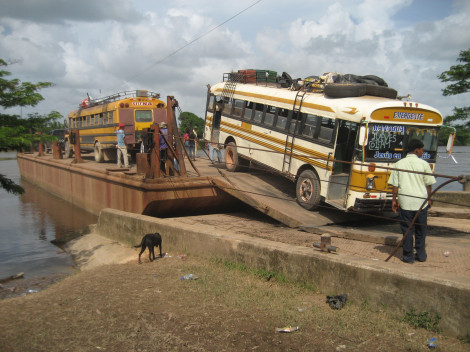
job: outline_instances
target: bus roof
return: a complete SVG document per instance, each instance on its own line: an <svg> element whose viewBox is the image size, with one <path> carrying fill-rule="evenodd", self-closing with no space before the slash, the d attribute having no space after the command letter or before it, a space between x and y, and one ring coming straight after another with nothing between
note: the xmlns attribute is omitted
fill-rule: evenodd
<svg viewBox="0 0 470 352"><path fill-rule="evenodd" d="M118 93L114 95L92 101L88 107L81 107L78 109L71 111L68 116L71 118L79 116L95 114L112 110L119 108L121 103L128 103L130 108L139 108L143 109L148 108L154 108L161 104L166 108L166 103L159 99L161 94L149 92L142 90L138 90L136 91L129 91Z"/></svg>
<svg viewBox="0 0 470 352"><path fill-rule="evenodd" d="M420 123L436 125L442 125L442 117L438 110L424 104L380 97L370 96L339 98L329 98L322 93L306 92L303 101L301 111L307 113L333 118L338 118L355 122L378 120L384 120L388 123ZM233 98L251 101L275 106L287 109L292 109L298 92L287 88L280 88L276 86L267 86L243 83L237 83L234 91ZM386 120L387 116L381 119L375 118L373 113L377 111L384 111L387 115L396 111L401 113L414 114L427 113L426 117L421 120L413 119L409 117L401 119L393 119ZM211 87L211 92L216 95L221 95L224 88L225 82L221 82ZM428 115L432 116L432 119L427 117Z"/></svg>

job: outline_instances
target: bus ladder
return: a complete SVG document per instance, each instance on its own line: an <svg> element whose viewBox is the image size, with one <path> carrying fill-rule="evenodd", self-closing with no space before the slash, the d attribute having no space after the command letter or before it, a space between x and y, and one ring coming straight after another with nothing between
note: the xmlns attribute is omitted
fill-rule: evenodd
<svg viewBox="0 0 470 352"><path fill-rule="evenodd" d="M285 149L284 154L283 167L282 172L289 174L291 165L293 150L294 146L294 142L300 120L301 109L303 101L306 91L299 90L296 95L293 106L293 113L291 123L291 125L294 120L294 129L292 135L290 135L289 130L286 136Z"/></svg>
<svg viewBox="0 0 470 352"><path fill-rule="evenodd" d="M228 74L227 80L224 85L221 95L223 99L227 98L227 102L229 99L233 97L238 81L238 74L233 73L229 73L231 74Z"/></svg>

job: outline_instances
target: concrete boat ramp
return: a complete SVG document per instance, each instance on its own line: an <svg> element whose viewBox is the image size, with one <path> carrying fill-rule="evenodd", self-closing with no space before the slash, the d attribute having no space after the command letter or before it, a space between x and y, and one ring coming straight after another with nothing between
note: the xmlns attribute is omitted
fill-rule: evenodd
<svg viewBox="0 0 470 352"><path fill-rule="evenodd" d="M115 170L114 165L89 162L73 165L70 159L60 160L32 155L18 154L18 163L23 177L45 189L100 216L95 234L109 238L137 253L131 246L139 242L143 234L157 231L162 234L164 251L220 258L282 273L290 279L308 283L318 291L327 294L347 294L351 302L385 309L399 318L409 311L437 313L442 317L440 326L446 334L461 336L469 332L470 318L470 224L468 208L458 209L439 207L432 211L440 217L431 218L427 244L428 258L426 263L405 264L400 261L400 251L388 262L384 261L400 238L397 223L342 212L323 206L319 212L307 212L294 202L292 183L255 170L245 173L228 173L222 165L213 165L201 157L195 164L200 175L192 171L185 180L169 179L144 180L133 170ZM332 235L332 244L339 248L338 253L324 253L311 245L324 233ZM457 192L454 196L462 201L468 192ZM244 216L224 211L244 210ZM163 212L169 205L173 214ZM183 216L175 217L180 208ZM199 211L205 207L213 211ZM264 218L261 213L274 219Z"/></svg>

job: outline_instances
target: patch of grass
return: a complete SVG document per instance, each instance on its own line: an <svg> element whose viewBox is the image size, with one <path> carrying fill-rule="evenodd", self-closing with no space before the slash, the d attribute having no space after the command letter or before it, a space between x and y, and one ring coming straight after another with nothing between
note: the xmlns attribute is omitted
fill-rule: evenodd
<svg viewBox="0 0 470 352"><path fill-rule="evenodd" d="M311 283L303 282L295 282L288 279L284 274L274 271L270 270L266 270L262 268L251 268L244 264L237 263L230 261L223 260L219 258L215 258L214 261L217 265L220 265L227 269L240 271L245 273L254 275L262 279L269 281L273 279L282 284L288 284L299 287L305 289L309 291L316 291L315 287Z"/></svg>
<svg viewBox="0 0 470 352"><path fill-rule="evenodd" d="M470 332L467 332L467 334L461 337L459 337L459 339L462 343L469 344L470 344Z"/></svg>
<svg viewBox="0 0 470 352"><path fill-rule="evenodd" d="M411 312L407 312L402 320L416 328L423 328L430 331L437 332L442 332L439 326L439 322L441 317L437 312L433 317L430 312L426 311L420 313L416 313L412 308Z"/></svg>

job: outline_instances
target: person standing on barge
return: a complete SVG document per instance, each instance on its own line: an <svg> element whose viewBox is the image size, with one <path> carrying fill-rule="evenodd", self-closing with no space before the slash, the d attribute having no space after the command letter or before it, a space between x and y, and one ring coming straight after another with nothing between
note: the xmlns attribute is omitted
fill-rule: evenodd
<svg viewBox="0 0 470 352"><path fill-rule="evenodd" d="M115 131L115 132L117 136L117 146L116 144L117 152L117 164L120 169L122 167L121 158L121 153L124 161L124 167L129 169L129 165L127 151L127 147L125 141L125 133L124 128L125 126L122 122Z"/></svg>

